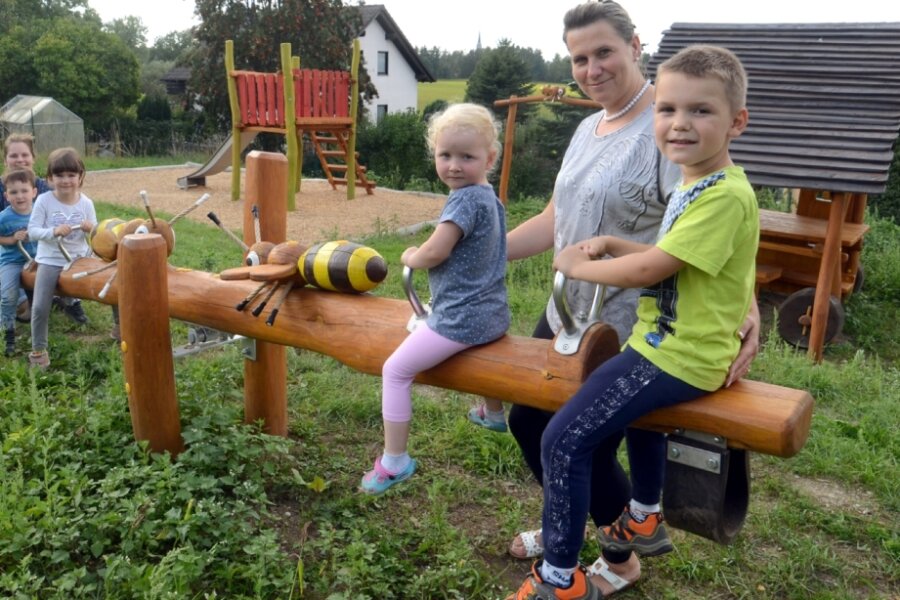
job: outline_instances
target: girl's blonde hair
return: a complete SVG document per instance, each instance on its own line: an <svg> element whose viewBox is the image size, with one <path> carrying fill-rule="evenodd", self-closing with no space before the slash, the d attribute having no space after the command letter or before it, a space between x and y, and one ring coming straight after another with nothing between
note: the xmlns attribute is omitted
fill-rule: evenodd
<svg viewBox="0 0 900 600"><path fill-rule="evenodd" d="M11 133L5 138L3 147L4 157L4 162L8 154L10 146L14 143L23 143L27 145L33 157L35 156L34 143L34 138L31 134L25 133Z"/></svg>
<svg viewBox="0 0 900 600"><path fill-rule="evenodd" d="M472 131L482 138L485 145L495 156L490 171L497 164L502 148L499 138L500 130L500 125L491 112L483 106L471 103L457 103L449 106L444 110L432 116L429 122L427 137L428 146L430 151L434 153L437 137L445 131L468 130Z"/></svg>
<svg viewBox="0 0 900 600"><path fill-rule="evenodd" d="M83 162L78 152L74 148L68 147L63 147L52 151L48 157L47 174L47 178L64 173L78 173L80 177L79 182L83 183L86 170Z"/></svg>

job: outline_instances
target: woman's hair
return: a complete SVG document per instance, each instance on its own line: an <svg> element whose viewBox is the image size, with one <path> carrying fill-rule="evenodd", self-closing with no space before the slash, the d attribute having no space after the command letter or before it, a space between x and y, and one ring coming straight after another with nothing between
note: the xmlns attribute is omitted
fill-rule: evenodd
<svg viewBox="0 0 900 600"><path fill-rule="evenodd" d="M83 182L84 176L86 170L83 162L77 151L73 148L69 147L63 147L52 151L48 157L47 174L48 177L65 173L78 173L80 176L80 181Z"/></svg>
<svg viewBox="0 0 900 600"><path fill-rule="evenodd" d="M619 4L612 0L600 0L583 3L569 10L564 17L563 43L567 43L567 35L571 30L586 27L600 21L608 22L626 43L630 43L635 35L635 27L627 11Z"/></svg>
<svg viewBox="0 0 900 600"><path fill-rule="evenodd" d="M501 144L499 140L500 126L491 112L483 106L471 103L457 103L449 106L444 110L432 116L429 122L427 137L428 148L432 153L435 149L437 137L445 131L458 130L471 130L481 137L486 147L495 153L494 165L496 165L501 151Z"/></svg>
<svg viewBox="0 0 900 600"><path fill-rule="evenodd" d="M34 138L31 134L25 133L11 133L5 138L3 147L4 157L4 161L8 154L10 146L14 143L23 143L27 145L33 157L35 155L34 144Z"/></svg>
<svg viewBox="0 0 900 600"><path fill-rule="evenodd" d="M33 188L36 184L36 180L35 175L31 169L23 168L18 168L10 171L2 176L3 185L7 187L12 183L27 183Z"/></svg>
<svg viewBox="0 0 900 600"><path fill-rule="evenodd" d="M746 72L739 58L732 52L725 48L709 45L692 45L682 49L661 64L657 70L657 80L663 73L677 73L696 78L714 78L723 84L726 99L731 109L736 112L745 107L748 82Z"/></svg>

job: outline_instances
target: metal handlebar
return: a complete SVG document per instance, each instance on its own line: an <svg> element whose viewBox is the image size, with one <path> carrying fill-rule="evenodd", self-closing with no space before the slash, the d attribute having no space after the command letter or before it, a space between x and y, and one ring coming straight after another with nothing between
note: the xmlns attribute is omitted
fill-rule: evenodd
<svg viewBox="0 0 900 600"><path fill-rule="evenodd" d="M562 272L557 271L554 277L552 297L553 302L562 324L562 329L555 338L554 349L561 354L568 355L577 353L584 334L591 326L599 321L599 315L605 299L606 286L597 284L592 302L591 308L585 317L572 316L565 298L565 287L568 280Z"/></svg>
<svg viewBox="0 0 900 600"><path fill-rule="evenodd" d="M414 270L408 266L404 266L402 274L402 282L405 294L411 305L416 319L423 319L427 317L429 313L428 309L420 301L413 287L412 281Z"/></svg>

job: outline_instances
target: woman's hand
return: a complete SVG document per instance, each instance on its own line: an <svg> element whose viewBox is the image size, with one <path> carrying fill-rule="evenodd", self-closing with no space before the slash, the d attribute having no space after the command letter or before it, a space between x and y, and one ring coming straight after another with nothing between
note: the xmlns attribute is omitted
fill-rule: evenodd
<svg viewBox="0 0 900 600"><path fill-rule="evenodd" d="M740 350L730 368L724 386L728 387L748 373L751 365L759 350L760 322L760 316L757 302L754 298L747 316L739 331L742 342Z"/></svg>

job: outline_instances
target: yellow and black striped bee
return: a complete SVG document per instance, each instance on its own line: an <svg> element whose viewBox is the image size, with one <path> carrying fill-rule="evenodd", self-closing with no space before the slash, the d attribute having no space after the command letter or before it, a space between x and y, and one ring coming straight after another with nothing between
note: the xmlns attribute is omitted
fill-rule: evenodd
<svg viewBox="0 0 900 600"><path fill-rule="evenodd" d="M347 293L362 293L372 290L387 277L387 264L381 255L372 248L344 240L317 243L303 253L298 262L299 272L309 284L322 289Z"/></svg>

